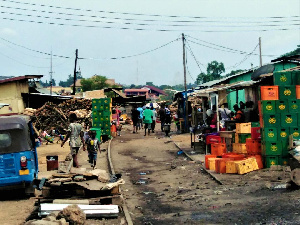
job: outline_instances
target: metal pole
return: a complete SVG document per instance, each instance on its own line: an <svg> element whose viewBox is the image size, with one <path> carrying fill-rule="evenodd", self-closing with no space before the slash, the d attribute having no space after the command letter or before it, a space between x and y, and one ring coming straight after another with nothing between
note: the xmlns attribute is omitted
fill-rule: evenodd
<svg viewBox="0 0 300 225"><path fill-rule="evenodd" d="M185 96L186 96L185 103L185 131L188 132L188 99L187 92L186 75L186 66L185 49L185 40L184 33L182 33L183 50L183 59L184 75L184 80Z"/></svg>
<svg viewBox="0 0 300 225"><path fill-rule="evenodd" d="M53 87L52 78L52 73L53 75L52 66L52 52L51 50L51 54L50 69L50 95L52 95L52 85Z"/></svg>
<svg viewBox="0 0 300 225"><path fill-rule="evenodd" d="M78 53L78 49L76 49L75 56L76 54L75 60L74 75L73 90L73 95L75 95L76 91L75 85L76 81L76 69L77 65Z"/></svg>
<svg viewBox="0 0 300 225"><path fill-rule="evenodd" d="M262 67L262 59L261 46L261 37L259 37L259 49L260 63L260 67Z"/></svg>

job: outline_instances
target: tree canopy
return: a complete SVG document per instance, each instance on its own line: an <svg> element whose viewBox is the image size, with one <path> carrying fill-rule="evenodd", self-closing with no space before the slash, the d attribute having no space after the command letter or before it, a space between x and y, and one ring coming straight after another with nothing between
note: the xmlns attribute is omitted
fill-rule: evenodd
<svg viewBox="0 0 300 225"><path fill-rule="evenodd" d="M225 68L223 63L221 62L213 61L209 63L208 62L207 69L207 74L206 74L203 72L202 72L197 76L196 81L195 83L199 85L199 84L207 82L214 80L219 79L221 78L221 74L225 72Z"/></svg>
<svg viewBox="0 0 300 225"><path fill-rule="evenodd" d="M59 82L59 86L65 87L69 87L73 84L74 80L74 76L70 74L69 76L68 74L68 79L65 81L61 81ZM76 77L78 79L82 79L82 77L81 73L77 72Z"/></svg>
<svg viewBox="0 0 300 225"><path fill-rule="evenodd" d="M107 79L105 76L97 75L94 76L86 79L84 77L81 81L82 89L82 91L86 91L99 90L103 89L107 87L109 87L111 86L106 83Z"/></svg>

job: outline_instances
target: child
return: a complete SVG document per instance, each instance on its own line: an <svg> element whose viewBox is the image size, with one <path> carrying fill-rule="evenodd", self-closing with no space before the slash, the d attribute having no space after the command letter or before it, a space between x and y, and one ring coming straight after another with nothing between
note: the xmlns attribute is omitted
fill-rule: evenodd
<svg viewBox="0 0 300 225"><path fill-rule="evenodd" d="M88 152L89 162L93 168L94 169L96 169L97 151L99 151L99 153L101 153L100 148L100 142L96 137L96 131L89 131L90 137L88 139L87 144L87 148Z"/></svg>

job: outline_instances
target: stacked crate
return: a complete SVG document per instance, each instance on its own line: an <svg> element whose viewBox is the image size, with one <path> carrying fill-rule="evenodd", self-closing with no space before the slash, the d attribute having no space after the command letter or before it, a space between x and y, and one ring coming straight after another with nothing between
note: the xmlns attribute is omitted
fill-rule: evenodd
<svg viewBox="0 0 300 225"><path fill-rule="evenodd" d="M247 154L246 145L246 139L251 138L251 123L237 123L236 126L235 143L232 144L232 152L240 154Z"/></svg>
<svg viewBox="0 0 300 225"><path fill-rule="evenodd" d="M111 98L102 98L98 99L92 99L92 110L93 128L101 128L101 135L111 135L111 128L110 130L111 124L112 116L111 112L112 104Z"/></svg>
<svg viewBox="0 0 300 225"><path fill-rule="evenodd" d="M288 157L288 145L289 135L293 134L294 138L300 138L299 132L300 118L300 95L296 95L296 88L297 84L300 84L300 75L299 71L294 71L290 72L274 72L273 76L274 78L274 86L261 86L261 100L259 104L260 115L260 119L262 127L262 154L264 158L265 165L268 169L272 165L286 165Z"/></svg>

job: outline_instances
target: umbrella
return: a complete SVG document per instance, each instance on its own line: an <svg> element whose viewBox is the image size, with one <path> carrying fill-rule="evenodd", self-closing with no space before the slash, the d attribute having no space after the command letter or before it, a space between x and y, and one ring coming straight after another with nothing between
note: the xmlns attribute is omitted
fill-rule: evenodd
<svg viewBox="0 0 300 225"><path fill-rule="evenodd" d="M156 103L154 103L150 102L152 103L147 103L146 106L147 107L151 108L152 106L154 109L159 108L161 107Z"/></svg>

